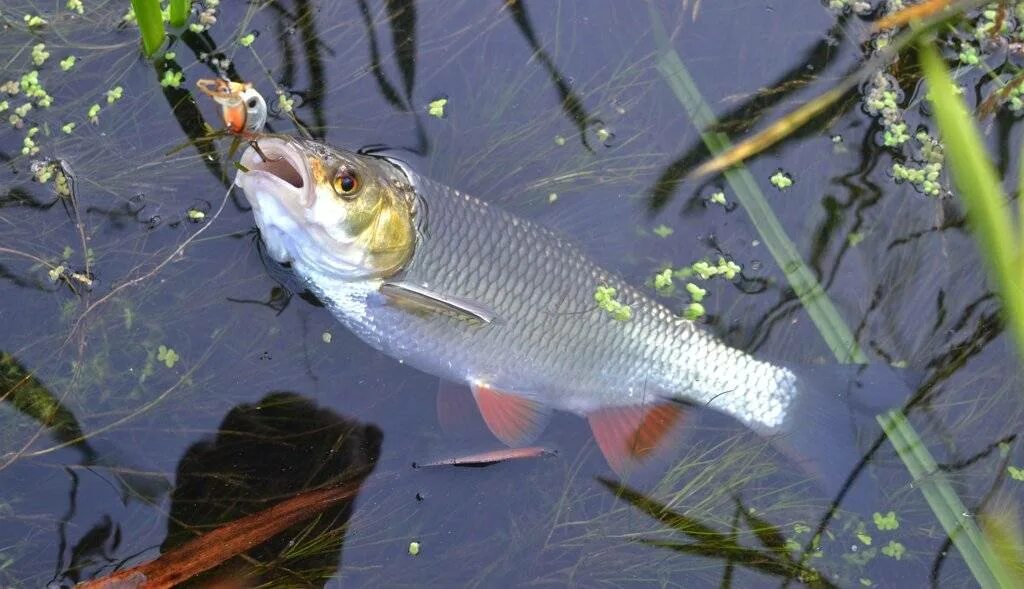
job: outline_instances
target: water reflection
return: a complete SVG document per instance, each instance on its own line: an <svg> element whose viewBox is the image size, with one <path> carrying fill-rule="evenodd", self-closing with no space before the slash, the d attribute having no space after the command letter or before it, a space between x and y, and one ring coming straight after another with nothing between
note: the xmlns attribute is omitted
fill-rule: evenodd
<svg viewBox="0 0 1024 589"><path fill-rule="evenodd" d="M208 531L248 515L261 512L300 492L353 481L358 485L370 474L380 455L383 434L375 425L363 424L323 408L295 393L280 392L269 394L256 403L239 405L226 415L214 439L193 444L179 462L168 522L168 533L160 548L164 554ZM192 580L189 586L206 586L236 581L232 586L320 586L340 567L345 528L353 509L354 497L339 502L311 519L295 525Z"/></svg>

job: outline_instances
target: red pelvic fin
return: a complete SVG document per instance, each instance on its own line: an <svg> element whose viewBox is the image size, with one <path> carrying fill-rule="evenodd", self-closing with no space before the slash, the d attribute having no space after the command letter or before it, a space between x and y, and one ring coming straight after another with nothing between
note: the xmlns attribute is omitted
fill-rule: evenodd
<svg viewBox="0 0 1024 589"><path fill-rule="evenodd" d="M474 384L472 390L482 417L492 433L505 444L511 446L521 446L529 443L536 439L546 425L551 412L538 402L516 394L501 392L480 384Z"/></svg>
<svg viewBox="0 0 1024 589"><path fill-rule="evenodd" d="M678 432L685 420L685 407L676 403L665 402L657 404L616 407L597 410L588 415L588 420L597 443L609 466L620 476L632 471L652 456L659 448L669 446L677 437L672 432Z"/></svg>

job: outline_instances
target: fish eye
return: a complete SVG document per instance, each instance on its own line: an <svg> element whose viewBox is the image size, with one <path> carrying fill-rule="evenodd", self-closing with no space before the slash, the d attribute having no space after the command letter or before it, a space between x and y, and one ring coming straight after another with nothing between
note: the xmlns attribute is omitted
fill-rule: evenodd
<svg viewBox="0 0 1024 589"><path fill-rule="evenodd" d="M338 195L348 199L354 198L355 195L359 188L359 181L357 175L351 170L347 168L343 168L336 173L332 183L333 188Z"/></svg>

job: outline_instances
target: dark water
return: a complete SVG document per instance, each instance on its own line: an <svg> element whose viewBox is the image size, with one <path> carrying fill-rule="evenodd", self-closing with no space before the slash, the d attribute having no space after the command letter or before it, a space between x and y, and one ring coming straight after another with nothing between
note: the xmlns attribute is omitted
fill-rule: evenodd
<svg viewBox="0 0 1024 589"><path fill-rule="evenodd" d="M117 26L127 3L86 4L83 17L50 5L47 27L29 32L21 15L41 10L16 0L1 8L0 83L31 70L31 46L44 41L51 54L39 76L55 103L29 112L20 131L3 121L0 153L0 587L65 586L144 562L234 519L269 508L301 491L345 480L360 492L194 581L196 587L236 577L243 586L797 586L815 569L836 586L971 586L973 577L889 443L879 443L856 478L870 502L825 519L841 480L817 481L729 418L697 413L674 467L640 496L613 494L613 478L581 418L558 414L539 442L558 455L479 468L413 469L410 464L499 448L478 422L453 434L441 431L434 407L438 381L367 348L262 259L251 213L239 192L224 194L233 174L228 140L188 143L219 124L213 104L194 90L195 80L223 75L250 81L276 105L275 86L295 102L294 121L274 105L269 127L353 148L380 145L395 149L424 174L557 227L592 246L600 260L640 285L663 268L726 256L744 267L739 280L707 280L706 329L762 358L829 368L836 361L730 188L726 208L705 201L722 183L671 180L707 152L655 64L656 47L646 3L353 1L223 3L209 32L186 32L173 40L173 59L148 62L138 57L136 28ZM840 109L748 165L774 211L872 362L903 363L924 386L907 413L974 521L1020 501L1022 486L1006 469L1024 462L1016 437L1023 416L1016 360L956 199L927 197L891 179L892 152L879 147L879 125L851 98ZM754 1L653 4L702 94L735 135L814 96L864 56L865 23L809 0L788 4ZM71 198L32 178L34 160L62 160L73 177ZM1014 169L1012 116L998 116L989 130L1001 169ZM925 124L913 75L904 75L908 122ZM779 192L767 181L779 168L793 174L795 185ZM34 125L39 154L22 156L23 136ZM881 530L872 514L893 511L901 525ZM180 89L159 86L167 70L184 72ZM426 104L446 96L446 118L430 117ZM665 302L680 311L689 300L679 287ZM823 445L846 443L812 422ZM259 34L250 51L235 40L249 30ZM104 91L122 86L124 98L108 106ZM56 63L72 53L79 61L65 74ZM102 105L97 125L86 120L93 102Z"/></svg>

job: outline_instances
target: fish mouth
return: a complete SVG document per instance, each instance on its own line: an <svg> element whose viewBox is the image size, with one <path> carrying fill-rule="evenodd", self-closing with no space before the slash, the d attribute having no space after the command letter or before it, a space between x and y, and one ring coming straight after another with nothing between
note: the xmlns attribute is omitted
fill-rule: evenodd
<svg viewBox="0 0 1024 589"><path fill-rule="evenodd" d="M236 176L235 183L248 192L247 187L259 182L271 187L280 200L287 196L302 207L311 206L311 196L314 192L310 187L310 174L305 158L299 149L286 140L275 138L262 138L246 149L240 160L241 169Z"/></svg>

